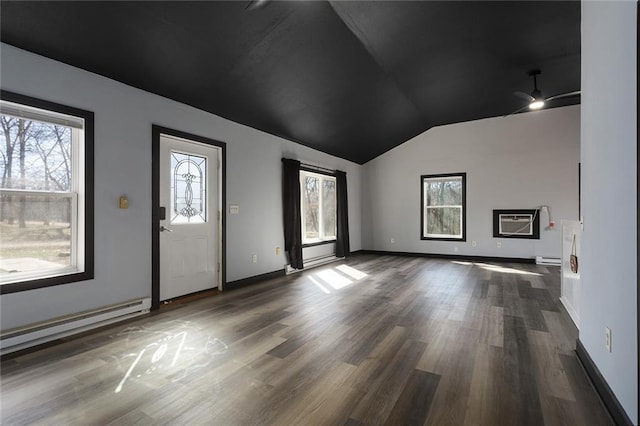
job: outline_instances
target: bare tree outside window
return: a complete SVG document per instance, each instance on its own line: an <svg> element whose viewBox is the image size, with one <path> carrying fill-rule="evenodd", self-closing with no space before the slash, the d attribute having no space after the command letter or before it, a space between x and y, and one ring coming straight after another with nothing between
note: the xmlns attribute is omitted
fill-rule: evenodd
<svg viewBox="0 0 640 426"><path fill-rule="evenodd" d="M464 239L464 228L465 182L466 174L457 174L455 175L426 175L421 177L422 203L422 239Z"/></svg>
<svg viewBox="0 0 640 426"><path fill-rule="evenodd" d="M319 179L311 176L304 176L303 199L303 206L305 230L305 239L314 239L319 237Z"/></svg>
<svg viewBox="0 0 640 426"><path fill-rule="evenodd" d="M323 221L324 237L336 237L336 180L323 180Z"/></svg>
<svg viewBox="0 0 640 426"><path fill-rule="evenodd" d="M327 240L333 240L336 236L336 182L335 177L305 171L301 171L301 202L303 233L303 242L308 243L321 242Z"/></svg>
<svg viewBox="0 0 640 426"><path fill-rule="evenodd" d="M94 220L93 207L94 113L89 111L11 92L3 89L0 94L0 290L4 294L87 280L94 277Z"/></svg>
<svg viewBox="0 0 640 426"><path fill-rule="evenodd" d="M41 191L46 193L35 195L27 193L2 194L0 200L0 258L2 262L0 273L7 273L16 270L23 271L27 262L35 266L44 262L66 266L70 266L71 236L71 198L48 196L46 192L70 192L72 175L71 167L72 129L68 127L4 115L0 115L3 141L0 145L1 168L0 172L2 176L1 188L5 190L16 190Z"/></svg>

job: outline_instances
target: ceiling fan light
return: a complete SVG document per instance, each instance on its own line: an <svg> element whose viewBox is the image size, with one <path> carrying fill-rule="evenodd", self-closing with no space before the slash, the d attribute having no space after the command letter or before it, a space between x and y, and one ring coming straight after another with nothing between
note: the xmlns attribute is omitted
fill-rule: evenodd
<svg viewBox="0 0 640 426"><path fill-rule="evenodd" d="M545 105L544 100L539 100L537 99L535 100L529 104L529 109L534 110L540 109Z"/></svg>

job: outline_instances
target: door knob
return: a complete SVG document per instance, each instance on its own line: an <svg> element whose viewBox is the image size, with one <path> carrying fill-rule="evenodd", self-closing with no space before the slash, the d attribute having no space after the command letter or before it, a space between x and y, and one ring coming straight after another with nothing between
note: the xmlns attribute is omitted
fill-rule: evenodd
<svg viewBox="0 0 640 426"><path fill-rule="evenodd" d="M165 227L166 226L160 226L160 231L162 232L166 231L169 232L173 232L173 230Z"/></svg>

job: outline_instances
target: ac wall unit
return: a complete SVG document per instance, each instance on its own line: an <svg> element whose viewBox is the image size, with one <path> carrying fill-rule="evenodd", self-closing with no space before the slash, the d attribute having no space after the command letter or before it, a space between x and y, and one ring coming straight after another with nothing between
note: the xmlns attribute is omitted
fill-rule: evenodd
<svg viewBox="0 0 640 426"><path fill-rule="evenodd" d="M539 215L537 210L524 210L520 209L516 210L493 210L493 236L501 238L512 238L539 239Z"/></svg>
<svg viewBox="0 0 640 426"><path fill-rule="evenodd" d="M533 235L533 215L529 214L521 215L514 215L500 214L499 221L499 233L502 235Z"/></svg>

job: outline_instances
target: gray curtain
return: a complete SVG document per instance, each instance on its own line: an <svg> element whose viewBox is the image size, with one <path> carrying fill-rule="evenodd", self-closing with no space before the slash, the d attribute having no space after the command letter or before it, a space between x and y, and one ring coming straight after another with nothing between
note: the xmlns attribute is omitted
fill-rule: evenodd
<svg viewBox="0 0 640 426"><path fill-rule="evenodd" d="M336 171L337 218L336 247L336 257L344 257L350 255L349 235L348 212L347 185L346 172L340 171Z"/></svg>
<svg viewBox="0 0 640 426"><path fill-rule="evenodd" d="M299 269L303 269L302 250L301 213L300 199L301 201L300 178L300 162L296 160L288 159L283 158L283 203L285 248L291 268Z"/></svg>

